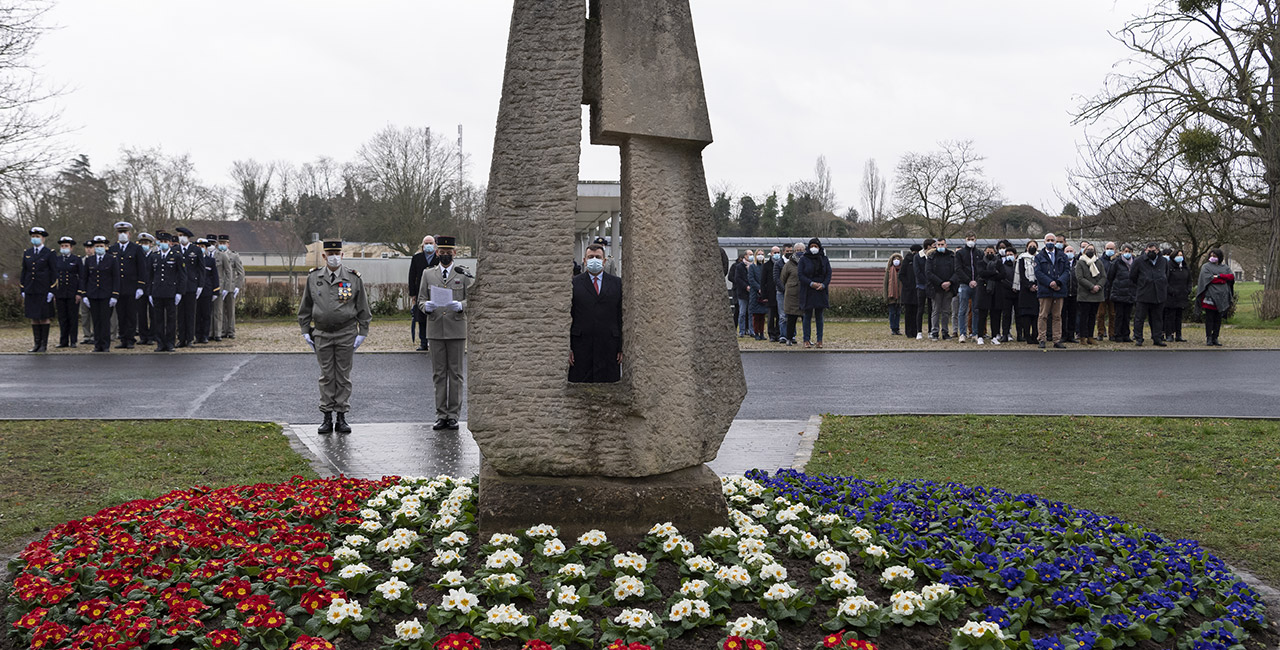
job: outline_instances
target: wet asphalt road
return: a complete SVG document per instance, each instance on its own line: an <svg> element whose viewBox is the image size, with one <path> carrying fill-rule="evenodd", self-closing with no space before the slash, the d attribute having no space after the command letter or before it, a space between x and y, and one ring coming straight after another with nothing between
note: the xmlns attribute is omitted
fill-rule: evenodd
<svg viewBox="0 0 1280 650"><path fill-rule="evenodd" d="M737 416L741 419L803 419L816 414L929 413L1236 416L1280 418L1280 384L1275 378L1280 352L1197 350L1163 353L1152 350L1109 352L1070 350L1058 352L966 350L917 353L749 353L742 355L750 391ZM193 418L317 422L317 369L314 357L302 354L58 355L0 355L0 418ZM413 422L433 420L429 357L422 353L356 355L351 419L355 422Z"/></svg>

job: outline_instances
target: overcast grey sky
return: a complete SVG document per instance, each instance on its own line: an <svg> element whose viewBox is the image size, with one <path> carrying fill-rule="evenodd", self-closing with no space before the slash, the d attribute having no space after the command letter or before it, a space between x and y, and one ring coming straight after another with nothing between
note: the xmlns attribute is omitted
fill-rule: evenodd
<svg viewBox="0 0 1280 650"><path fill-rule="evenodd" d="M691 0L715 142L705 152L708 181L758 196L811 175L817 155L827 155L841 205L860 207L859 188L864 161L872 157L890 174L903 152L932 150L940 140L972 139L986 157L987 174L1002 186L1007 203L1026 203L1056 212L1082 131L1069 118L1082 97L1096 93L1113 64L1126 53L1109 35L1149 4L1143 0L1074 0L1070 2L915 0ZM41 44L38 61L50 82L69 87L61 102L69 149L88 154L99 169L115 160L122 146L157 146L169 153L189 153L208 182L226 183L231 162L238 159L308 161L322 154L349 161L360 144L386 124L429 126L451 135L463 124L472 180L486 183L512 2L493 0L58 0L49 17L57 28ZM617 150L604 147L584 147L581 178L617 179Z"/></svg>

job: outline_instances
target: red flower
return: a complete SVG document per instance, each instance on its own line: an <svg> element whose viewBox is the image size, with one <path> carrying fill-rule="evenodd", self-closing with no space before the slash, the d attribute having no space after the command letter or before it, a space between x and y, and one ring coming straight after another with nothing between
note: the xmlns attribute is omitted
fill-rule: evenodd
<svg viewBox="0 0 1280 650"><path fill-rule="evenodd" d="M92 621L96 621L105 617L107 613L113 608L113 604L110 600L104 599L94 599L80 603L76 610L77 614Z"/></svg>
<svg viewBox="0 0 1280 650"><path fill-rule="evenodd" d="M120 633L110 626L98 624L91 624L83 627L73 635L73 645L79 646L86 644L94 650L100 650L105 647L121 640Z"/></svg>
<svg viewBox="0 0 1280 650"><path fill-rule="evenodd" d="M268 612L250 615L244 623L244 627L257 628L277 628L282 626L286 620L284 614L278 611L268 611Z"/></svg>
<svg viewBox="0 0 1280 650"><path fill-rule="evenodd" d="M46 605L51 605L58 604L68 596L75 591L75 584L69 584L56 587L50 587L43 592L43 597L41 602Z"/></svg>
<svg viewBox="0 0 1280 650"><path fill-rule="evenodd" d="M264 613L274 610L276 606L273 600L269 596L259 594L243 599L236 604L236 609L242 613Z"/></svg>
<svg viewBox="0 0 1280 650"><path fill-rule="evenodd" d="M219 648L225 646L236 647L243 643L239 632L233 629L219 629L208 632L207 637L213 648Z"/></svg>
<svg viewBox="0 0 1280 650"><path fill-rule="evenodd" d="M31 646L32 650L38 650L49 647L53 647L61 643L70 634L70 628L64 625L50 621L43 623L34 631Z"/></svg>
<svg viewBox="0 0 1280 650"><path fill-rule="evenodd" d="M766 644L762 641L757 639L747 639L745 643L747 650L766 650L767 648Z"/></svg>
<svg viewBox="0 0 1280 650"><path fill-rule="evenodd" d="M633 642L627 646L627 650L652 650L650 646L637 642Z"/></svg>
<svg viewBox="0 0 1280 650"><path fill-rule="evenodd" d="M548 643L538 639L528 640L521 650L552 650L553 646Z"/></svg>
<svg viewBox="0 0 1280 650"><path fill-rule="evenodd" d="M332 556L317 556L308 561L307 565L316 567L323 573L330 573L334 569Z"/></svg>
<svg viewBox="0 0 1280 650"><path fill-rule="evenodd" d="M458 632L448 635L438 641L434 646L435 650L453 650L457 649L472 650L480 650L480 641L475 637L467 633Z"/></svg>
<svg viewBox="0 0 1280 650"><path fill-rule="evenodd" d="M835 648L839 647L843 644L845 631L844 628L838 632L830 634L824 637L823 644L824 648Z"/></svg>
<svg viewBox="0 0 1280 650"><path fill-rule="evenodd" d="M743 650L745 647L745 639L738 636L729 636L725 641L722 647L722 650Z"/></svg>
<svg viewBox="0 0 1280 650"><path fill-rule="evenodd" d="M607 646L606 650L627 650L625 642L621 639L616 639Z"/></svg>
<svg viewBox="0 0 1280 650"><path fill-rule="evenodd" d="M194 599L188 600L175 600L169 603L171 615L192 618L196 617L202 612L209 608L206 604Z"/></svg>
<svg viewBox="0 0 1280 650"><path fill-rule="evenodd" d="M289 650L335 650L335 646L330 642L322 637L314 637L303 635L298 638L289 648Z"/></svg>
<svg viewBox="0 0 1280 650"><path fill-rule="evenodd" d="M865 640L850 639L848 643L848 647L857 650L879 650L877 646L869 641Z"/></svg>
<svg viewBox="0 0 1280 650"><path fill-rule="evenodd" d="M217 588L215 593L224 598L236 600L241 600L250 596L253 590L251 582L247 579L243 578L226 578Z"/></svg>
<svg viewBox="0 0 1280 650"><path fill-rule="evenodd" d="M29 629L39 627L43 619L48 613L47 609L37 607L21 617L14 623L14 628L22 628Z"/></svg>

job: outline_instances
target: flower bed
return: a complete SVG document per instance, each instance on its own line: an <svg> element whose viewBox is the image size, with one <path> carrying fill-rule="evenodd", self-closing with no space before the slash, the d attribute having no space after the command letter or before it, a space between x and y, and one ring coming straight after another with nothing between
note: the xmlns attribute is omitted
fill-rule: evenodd
<svg viewBox="0 0 1280 650"><path fill-rule="evenodd" d="M1192 540L1170 541L1123 522L1034 497L954 484L890 483L782 472L723 479L733 524L695 540L660 522L636 548L617 548L602 530L563 540L551 525L476 539L474 485L466 478L291 481L285 484L191 490L122 505L56 528L17 557L5 614L15 647L48 648L409 649L464 648L748 649L869 648L1169 648L1209 650L1272 648L1279 637L1267 626L1259 598Z"/></svg>

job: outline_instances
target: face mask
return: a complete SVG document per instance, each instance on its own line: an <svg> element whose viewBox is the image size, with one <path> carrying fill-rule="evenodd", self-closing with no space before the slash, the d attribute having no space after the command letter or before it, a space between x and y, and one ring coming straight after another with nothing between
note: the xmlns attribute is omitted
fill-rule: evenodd
<svg viewBox="0 0 1280 650"><path fill-rule="evenodd" d="M1210 257L1208 261L1211 263L1216 264L1219 262L1219 258L1215 257Z"/></svg>
<svg viewBox="0 0 1280 650"><path fill-rule="evenodd" d="M117 238L120 243L126 243L129 241L129 237L128 233L122 232L117 234Z"/></svg>
<svg viewBox="0 0 1280 650"><path fill-rule="evenodd" d="M1006 252L1006 249L1002 248L1001 247L998 251L998 255L1000 256L1004 256Z"/></svg>
<svg viewBox="0 0 1280 650"><path fill-rule="evenodd" d="M810 254L816 255L820 253L820 248L818 247L810 247L809 250Z"/></svg>
<svg viewBox="0 0 1280 650"><path fill-rule="evenodd" d="M1059 250L1061 250L1065 247L1065 243L1057 242L1059 243L1055 243L1055 247Z"/></svg>
<svg viewBox="0 0 1280 650"><path fill-rule="evenodd" d="M975 246L976 245L976 241L972 240L966 240L966 247L970 247L971 248Z"/></svg>
<svg viewBox="0 0 1280 650"><path fill-rule="evenodd" d="M1067 252L1065 256L1069 259L1074 259L1075 257L1075 253L1073 252Z"/></svg>
<svg viewBox="0 0 1280 650"><path fill-rule="evenodd" d="M31 237L31 242L33 246L41 246L43 243L43 238L36 236Z"/></svg>
<svg viewBox="0 0 1280 650"><path fill-rule="evenodd" d="M936 249L938 252L942 252L945 253L946 251L946 246L944 245L940 245L942 246L937 246Z"/></svg>
<svg viewBox="0 0 1280 650"><path fill-rule="evenodd" d="M1084 254L1088 257L1092 257L1096 256L1096 253L1094 249L1088 249Z"/></svg>
<svg viewBox="0 0 1280 650"><path fill-rule="evenodd" d="M776 262L777 262L781 261L782 257L781 253L776 253L772 254L772 259Z"/></svg>
<svg viewBox="0 0 1280 650"><path fill-rule="evenodd" d="M1105 251L1105 256L1109 258L1114 256L1116 251L1112 249L1108 249L1106 250Z"/></svg>
<svg viewBox="0 0 1280 650"><path fill-rule="evenodd" d="M146 244L141 244L140 246L141 250L145 253L149 253L151 249L150 245Z"/></svg>
<svg viewBox="0 0 1280 650"><path fill-rule="evenodd" d="M106 251L106 247L96 246L94 249L96 255L100 256L104 255Z"/></svg>
<svg viewBox="0 0 1280 650"><path fill-rule="evenodd" d="M901 263L901 260L897 259L896 259L892 261L892 265L895 267L899 267Z"/></svg>
<svg viewBox="0 0 1280 650"><path fill-rule="evenodd" d="M1155 261L1159 255L1157 251L1148 251L1146 256L1149 261Z"/></svg>
<svg viewBox="0 0 1280 650"><path fill-rule="evenodd" d="M1005 259L1006 259L1007 262L1014 262L1017 256L1013 255L1006 255Z"/></svg>
<svg viewBox="0 0 1280 650"><path fill-rule="evenodd" d="M1122 255L1123 258L1127 260L1132 258L1133 254L1130 252L1124 252Z"/></svg>
<svg viewBox="0 0 1280 650"><path fill-rule="evenodd" d="M329 254L326 259L327 265L332 268L335 268L341 265L342 258L341 254Z"/></svg>
<svg viewBox="0 0 1280 650"><path fill-rule="evenodd" d="M167 243L163 243L163 242L158 244L158 250L163 253L168 251L171 246Z"/></svg>
<svg viewBox="0 0 1280 650"><path fill-rule="evenodd" d="M586 260L586 268L589 273L594 274L598 274L602 272L604 268L604 260L597 258L590 258Z"/></svg>
<svg viewBox="0 0 1280 650"><path fill-rule="evenodd" d="M453 261L453 255L449 253L443 253L438 256L440 264L445 267L449 267Z"/></svg>
<svg viewBox="0 0 1280 650"><path fill-rule="evenodd" d="M184 246L188 244L189 243L189 239L187 236L183 235L179 236L178 240L180 244Z"/></svg>
<svg viewBox="0 0 1280 650"><path fill-rule="evenodd" d="M65 256L70 255L71 251L71 248L67 247L62 247L64 248L60 248L60 253Z"/></svg>
<svg viewBox="0 0 1280 650"><path fill-rule="evenodd" d="M1037 252L1037 248L1033 246L1029 248L1027 252L1030 254L1035 255Z"/></svg>
<svg viewBox="0 0 1280 650"><path fill-rule="evenodd" d="M423 251L428 254L432 253L435 249L435 245L430 243L422 245Z"/></svg>
<svg viewBox="0 0 1280 650"><path fill-rule="evenodd" d="M216 248L220 251L224 251L224 252L228 250L228 246L224 244L219 244Z"/></svg>
<svg viewBox="0 0 1280 650"><path fill-rule="evenodd" d="M756 255L754 260L758 263L763 263L764 259L764 255Z"/></svg>
<svg viewBox="0 0 1280 650"><path fill-rule="evenodd" d="M1054 248L1054 243L1052 242L1046 242L1044 246L1045 246L1044 250L1048 251Z"/></svg>
<svg viewBox="0 0 1280 650"><path fill-rule="evenodd" d="M1180 264L1184 262L1185 257L1180 255L1173 258L1175 262Z"/></svg>
<svg viewBox="0 0 1280 650"><path fill-rule="evenodd" d="M995 260L996 259L996 255L992 253L989 253L985 255L985 259L989 261Z"/></svg>

